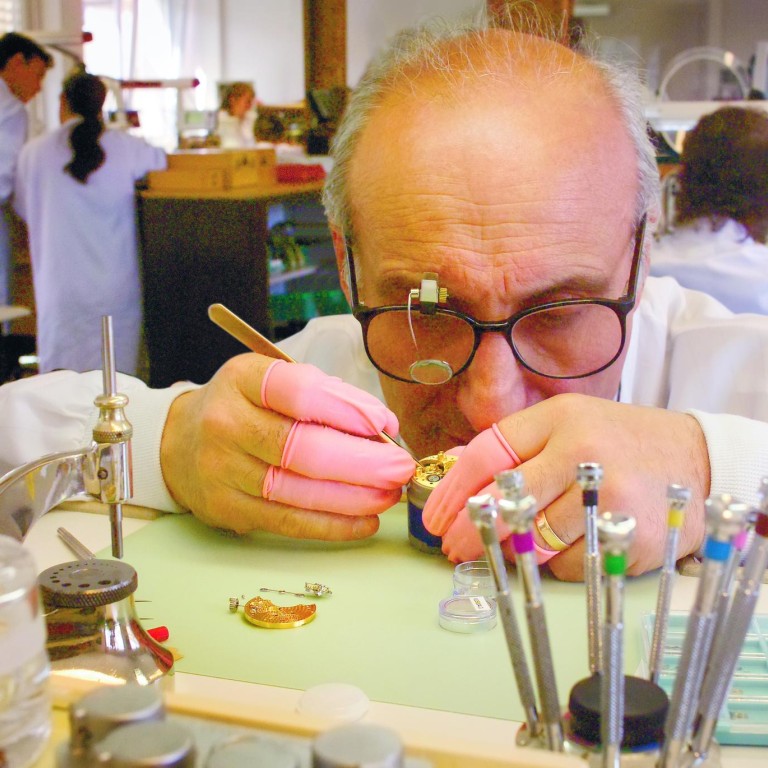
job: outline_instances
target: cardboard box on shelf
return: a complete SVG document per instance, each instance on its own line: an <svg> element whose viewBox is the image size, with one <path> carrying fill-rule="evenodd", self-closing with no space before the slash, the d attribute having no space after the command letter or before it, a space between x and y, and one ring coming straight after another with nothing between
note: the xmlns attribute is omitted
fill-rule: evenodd
<svg viewBox="0 0 768 768"><path fill-rule="evenodd" d="M270 147L234 150L207 149L178 151L168 155L168 170L151 172L148 179L150 189L161 190L226 190L254 186L274 184L276 180L276 156L274 148Z"/></svg>

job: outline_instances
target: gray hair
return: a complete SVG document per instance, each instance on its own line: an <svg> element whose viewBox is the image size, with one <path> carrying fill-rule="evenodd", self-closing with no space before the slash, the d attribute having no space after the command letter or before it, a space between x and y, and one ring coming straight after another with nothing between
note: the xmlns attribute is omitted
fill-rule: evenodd
<svg viewBox="0 0 768 768"><path fill-rule="evenodd" d="M450 21L435 19L398 34L387 48L372 61L350 98L332 144L333 167L328 176L323 193L323 201L329 221L349 238L353 238L353 202L350 198L349 185L350 167L356 147L372 113L388 95L414 82L414 74L438 75L453 84L478 73L477 54L483 50L488 32L501 26L559 43L562 31L529 3L516 3L500 21L481 11L475 18ZM637 221L659 203L659 178L654 147L647 133L643 105L644 88L638 73L631 65L599 59L594 45L580 41L577 48L581 60L596 71L619 110L635 148L638 189L635 212ZM514 72L529 52L519 36L510 35L508 73ZM545 62L524 62L537 65L543 76L563 71L557 49L553 46L552 61L548 70ZM461 63L454 63L458 52Z"/></svg>

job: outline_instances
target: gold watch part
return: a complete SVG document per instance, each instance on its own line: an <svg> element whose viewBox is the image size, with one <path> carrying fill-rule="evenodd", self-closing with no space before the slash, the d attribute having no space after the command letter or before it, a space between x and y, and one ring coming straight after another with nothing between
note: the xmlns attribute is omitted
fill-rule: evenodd
<svg viewBox="0 0 768 768"><path fill-rule="evenodd" d="M421 460L421 464L417 467L415 473L411 482L426 490L432 491L457 460L458 457L441 452L437 454L427 457Z"/></svg>
<svg viewBox="0 0 768 768"><path fill-rule="evenodd" d="M279 606L266 599L259 597L254 597L244 605L243 610L245 618L254 625L270 629L283 629L299 627L312 621L316 616L316 604L305 604L290 606Z"/></svg>
<svg viewBox="0 0 768 768"><path fill-rule="evenodd" d="M284 629L298 627L311 622L316 617L316 604L305 604L289 606L279 606L262 597L254 597L242 605L244 618L254 625L269 629ZM236 597L230 597L229 602L229 611L235 613L241 606L241 601Z"/></svg>

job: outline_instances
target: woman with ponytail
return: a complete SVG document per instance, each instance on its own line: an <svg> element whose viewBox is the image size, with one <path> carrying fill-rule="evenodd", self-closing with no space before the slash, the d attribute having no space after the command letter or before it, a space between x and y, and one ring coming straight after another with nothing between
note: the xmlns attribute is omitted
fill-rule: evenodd
<svg viewBox="0 0 768 768"><path fill-rule="evenodd" d="M14 204L28 228L37 318L37 349L40 373L62 368L83 371L101 367L100 318L107 313L113 317L116 362L118 371L137 374L142 324L141 282L137 249L135 183L150 171L166 168L165 152L141 139L117 130L105 130L102 114L107 89L99 78L80 69L65 79L60 98L60 127L27 143L19 158Z"/></svg>

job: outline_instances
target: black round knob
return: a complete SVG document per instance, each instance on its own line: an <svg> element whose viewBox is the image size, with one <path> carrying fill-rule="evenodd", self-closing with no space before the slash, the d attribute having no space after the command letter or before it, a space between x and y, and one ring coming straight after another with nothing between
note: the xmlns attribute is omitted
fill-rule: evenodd
<svg viewBox="0 0 768 768"><path fill-rule="evenodd" d="M668 696L662 688L648 680L631 676L625 676L625 698L622 747L638 747L661 742L668 706ZM597 674L575 683L569 696L570 728L574 735L590 743L597 744L601 742L601 677Z"/></svg>

